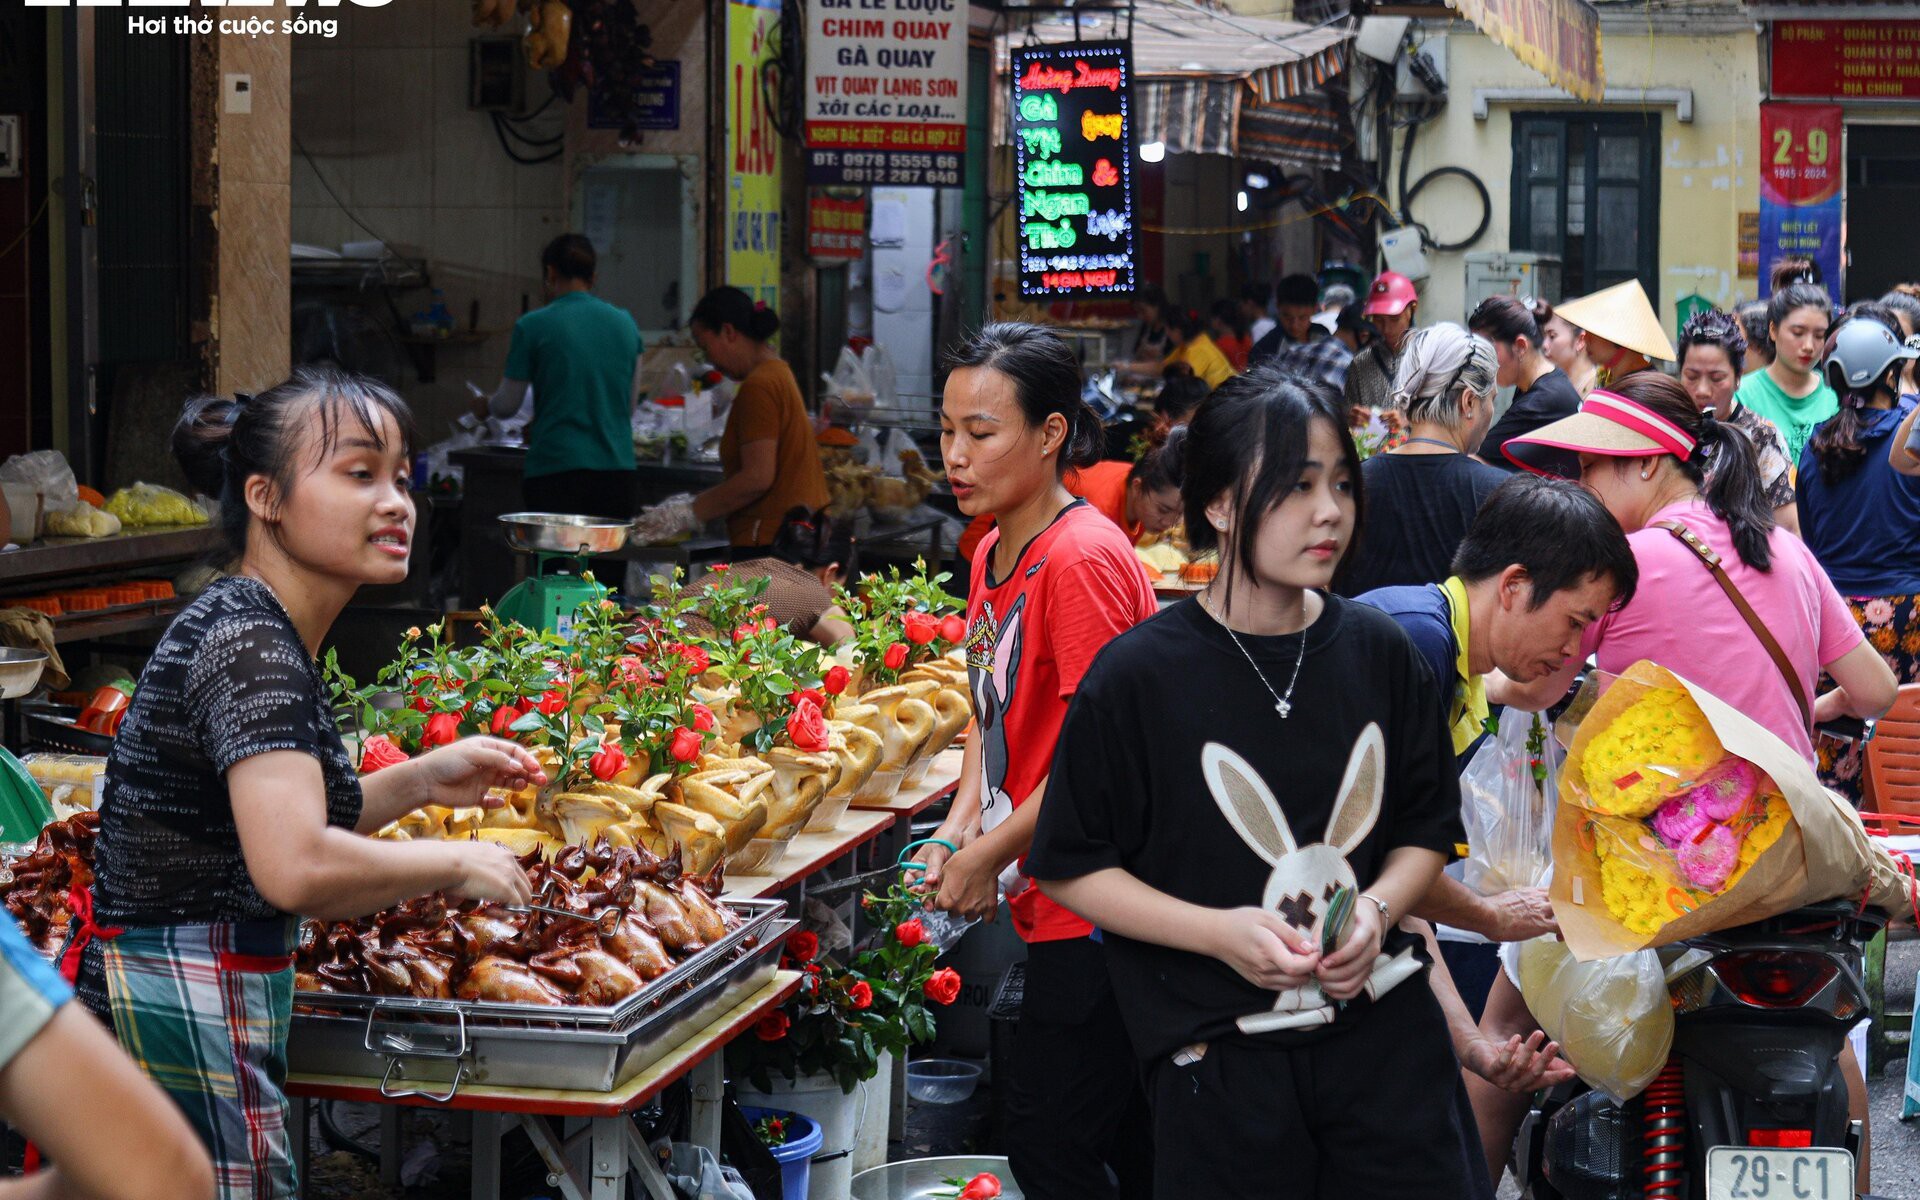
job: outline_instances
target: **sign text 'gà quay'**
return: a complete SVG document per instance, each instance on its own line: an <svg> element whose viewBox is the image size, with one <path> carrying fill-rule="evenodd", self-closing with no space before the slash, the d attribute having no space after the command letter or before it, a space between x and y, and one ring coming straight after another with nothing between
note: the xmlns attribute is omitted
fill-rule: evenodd
<svg viewBox="0 0 1920 1200"><path fill-rule="evenodd" d="M1027 46L1012 52L1014 137L1016 157L1021 295L1031 297L1129 294L1135 289L1136 253L1132 187L1133 135L1130 110L1131 46L1125 41Z"/></svg>
<svg viewBox="0 0 1920 1200"><path fill-rule="evenodd" d="M815 0L809 5L805 128L809 183L818 185L959 187L966 139L968 7L964 0Z"/></svg>

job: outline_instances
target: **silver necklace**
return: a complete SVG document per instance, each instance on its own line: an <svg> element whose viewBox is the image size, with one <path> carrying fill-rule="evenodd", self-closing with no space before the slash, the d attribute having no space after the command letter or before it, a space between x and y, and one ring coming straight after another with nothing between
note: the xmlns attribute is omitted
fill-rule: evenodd
<svg viewBox="0 0 1920 1200"><path fill-rule="evenodd" d="M1289 718L1292 708L1291 700L1304 660L1306 627L1300 631L1300 648L1293 671L1284 694L1277 692L1225 619L1213 610L1204 596L1199 601L1202 607L1227 633L1274 701L1274 709L1281 719Z"/></svg>

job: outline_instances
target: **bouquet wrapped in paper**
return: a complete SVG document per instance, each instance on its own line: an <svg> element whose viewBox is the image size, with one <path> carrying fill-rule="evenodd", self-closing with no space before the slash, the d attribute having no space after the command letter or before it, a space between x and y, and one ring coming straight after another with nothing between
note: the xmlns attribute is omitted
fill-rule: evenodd
<svg viewBox="0 0 1920 1200"><path fill-rule="evenodd" d="M1618 677L1595 674L1562 722L1578 722L1560 778L1560 807L1554 824L1552 902L1568 946L1581 961L1613 956L1763 919L1817 901L1853 896L1896 912L1911 906L1910 886L1847 803L1821 786L1810 764L1774 734L1699 687L1645 660Z"/></svg>

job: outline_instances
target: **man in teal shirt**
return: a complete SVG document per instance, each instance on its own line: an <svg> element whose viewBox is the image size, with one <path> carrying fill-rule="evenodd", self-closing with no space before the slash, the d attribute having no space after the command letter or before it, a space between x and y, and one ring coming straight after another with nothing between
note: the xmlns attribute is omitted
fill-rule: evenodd
<svg viewBox="0 0 1920 1200"><path fill-rule="evenodd" d="M553 239L541 253L547 304L520 317L514 327L503 382L487 403L493 417L510 417L519 409L529 383L534 396L523 484L523 500L526 510L630 519L636 478L630 419L642 340L631 314L592 295L596 254L586 237L568 232Z"/></svg>

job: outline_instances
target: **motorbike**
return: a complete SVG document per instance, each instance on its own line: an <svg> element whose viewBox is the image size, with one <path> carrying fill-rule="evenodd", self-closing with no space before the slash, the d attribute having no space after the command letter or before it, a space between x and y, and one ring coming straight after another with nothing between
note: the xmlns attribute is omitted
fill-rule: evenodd
<svg viewBox="0 0 1920 1200"><path fill-rule="evenodd" d="M1638 1096L1623 1106L1576 1080L1536 1096L1522 1124L1515 1150L1515 1172L1527 1200L1853 1200L1862 1124L1849 1118L1848 1089L1837 1060L1851 1030L1869 1011L1863 971L1865 945L1885 926L1886 915L1845 900L1827 902L1662 948L1676 1023L1671 1055L1663 1072Z"/></svg>

